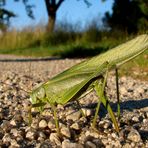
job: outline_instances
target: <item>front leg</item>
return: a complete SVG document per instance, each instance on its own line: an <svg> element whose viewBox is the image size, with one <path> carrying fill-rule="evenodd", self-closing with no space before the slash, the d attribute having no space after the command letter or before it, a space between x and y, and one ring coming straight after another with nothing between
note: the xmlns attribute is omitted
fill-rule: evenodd
<svg viewBox="0 0 148 148"><path fill-rule="evenodd" d="M120 116L120 99L119 92L120 94L119 89L119 79L118 70L116 66L115 70L116 80L116 87L117 101L117 109L118 119Z"/></svg>
<svg viewBox="0 0 148 148"><path fill-rule="evenodd" d="M106 95L105 94L105 87L107 79L107 73L105 77L106 78L98 79L100 80L95 82L95 88L94 86L97 96L98 94L98 103L96 109L95 115L93 121L93 125L92 123L93 128L95 128L96 122L97 117L101 102L102 104L103 102L103 104L107 110L110 115L112 121L114 125L117 132L119 132L119 129L117 121L110 105Z"/></svg>

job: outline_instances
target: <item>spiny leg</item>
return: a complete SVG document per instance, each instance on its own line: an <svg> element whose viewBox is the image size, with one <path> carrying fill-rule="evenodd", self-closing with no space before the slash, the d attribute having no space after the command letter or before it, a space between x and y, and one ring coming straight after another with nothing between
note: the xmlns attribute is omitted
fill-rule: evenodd
<svg viewBox="0 0 148 148"><path fill-rule="evenodd" d="M95 128L96 126L96 121L98 114L101 102L99 98L98 100L98 103L96 108L95 115L93 120L92 127ZM101 88L100 90L101 87L99 83L97 82L96 81L95 88L95 89L97 93L97 95L101 96L101 90L100 92Z"/></svg>
<svg viewBox="0 0 148 148"><path fill-rule="evenodd" d="M96 83L95 88L97 94L99 98L98 100L98 104L96 110L95 116L93 122L93 127L95 127L96 121L96 120L100 106L101 102L102 102L105 107L110 115L112 121L114 125L117 132L119 132L119 129L117 121L110 105L106 95L105 94L105 86L107 78L107 73L108 73L107 71L105 78L103 79L101 79L100 83L98 83L100 85L96 85L98 84ZM104 82L101 82L102 81Z"/></svg>
<svg viewBox="0 0 148 148"><path fill-rule="evenodd" d="M98 85L98 87L97 87L96 85L96 89L95 89L97 94L99 98L98 105L97 108L98 107L99 108L98 106L99 106L100 106L101 101L105 107L110 115L112 121L114 125L117 132L119 133L119 129L117 121L111 107L107 98L107 96L105 96L104 91L102 97L100 97L100 92L101 92ZM95 119L97 117L98 113L95 114L96 117L95 116L93 123L95 124L96 123L96 119ZM97 111L100 109L95 110ZM100 86L101 88L101 85Z"/></svg>
<svg viewBox="0 0 148 148"><path fill-rule="evenodd" d="M99 84L96 80L95 86L95 90L99 98L100 96L100 99L98 99L98 103L96 109L95 115L93 121L93 125L91 125L95 128L97 116L98 114L101 102L102 101L100 101L104 94L105 86L107 81L108 71L108 66L107 69L104 79L103 77L100 82Z"/></svg>
<svg viewBox="0 0 148 148"><path fill-rule="evenodd" d="M51 106L51 107L53 111L54 118L55 124L57 130L57 134L60 135L59 123L57 115L56 107L53 103Z"/></svg>
<svg viewBox="0 0 148 148"><path fill-rule="evenodd" d="M118 119L120 116L120 99L119 92L120 94L119 89L119 79L118 70L116 66L115 70L116 78L116 87L117 101L117 109Z"/></svg>

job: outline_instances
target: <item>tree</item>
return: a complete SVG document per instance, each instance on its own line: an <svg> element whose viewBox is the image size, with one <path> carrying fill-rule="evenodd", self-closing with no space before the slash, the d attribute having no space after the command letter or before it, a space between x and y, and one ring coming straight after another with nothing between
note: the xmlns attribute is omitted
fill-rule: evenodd
<svg viewBox="0 0 148 148"><path fill-rule="evenodd" d="M58 1L54 0L45 0L46 7L48 15L48 19L47 30L49 32L53 32L56 20L56 17L57 11L61 5L65 0L56 0ZM88 6L91 5L88 0L84 0L84 1Z"/></svg>
<svg viewBox="0 0 148 148"><path fill-rule="evenodd" d="M13 12L3 8L5 4L5 0L0 0L0 29L3 33L4 32L8 29L7 28L9 25L10 18L17 16L13 13Z"/></svg>
<svg viewBox="0 0 148 148"><path fill-rule="evenodd" d="M111 14L108 12L106 12L105 16L103 19L106 24L113 30L118 30L129 33L135 33L140 30L146 30L146 29L148 26L148 4L146 1L148 0L114 0L113 7L112 6L113 13Z"/></svg>
<svg viewBox="0 0 148 148"><path fill-rule="evenodd" d="M45 0L46 7L48 15L48 19L47 30L48 32L52 32L54 29L56 19L56 15L57 11L60 6L64 1L65 0L59 0L57 3L56 0Z"/></svg>
<svg viewBox="0 0 148 148"><path fill-rule="evenodd" d="M55 26L57 11L63 2L67 0L44 0L45 2L46 7L48 16L47 31L49 32L53 32ZM25 6L26 11L28 16L33 19L34 19L33 10L32 8L35 6L31 4L29 4L29 0L14 0L14 2L17 2L22 1ZM88 5L86 6L90 6L92 4L87 0L82 0ZM9 2L8 0L0 0L0 2L2 1L4 2L3 6L6 5L6 1ZM81 0L76 0L79 1Z"/></svg>

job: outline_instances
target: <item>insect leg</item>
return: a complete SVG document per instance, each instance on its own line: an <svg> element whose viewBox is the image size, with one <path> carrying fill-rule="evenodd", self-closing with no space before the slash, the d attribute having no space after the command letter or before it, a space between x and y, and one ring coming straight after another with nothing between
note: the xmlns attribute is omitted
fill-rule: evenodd
<svg viewBox="0 0 148 148"><path fill-rule="evenodd" d="M91 126L95 127L96 121L96 120L100 106L101 103L101 101L109 113L111 117L112 121L114 124L116 131L119 132L119 128L117 122L117 121L110 105L106 95L105 94L105 87L107 79L108 71L107 69L105 77L100 80L100 84L98 81L95 85L95 90L99 98L98 101L98 106L97 104L95 115L93 121L93 125Z"/></svg>
<svg viewBox="0 0 148 148"><path fill-rule="evenodd" d="M119 89L119 80L118 82L119 78L118 71L117 67L115 68L116 80L116 87L117 101L117 109L118 119L120 116L120 99L119 92L120 94Z"/></svg>
<svg viewBox="0 0 148 148"><path fill-rule="evenodd" d="M55 125L57 130L57 134L60 135L59 123L57 115L56 106L53 104L51 104L51 109L52 107L54 117Z"/></svg>
<svg viewBox="0 0 148 148"><path fill-rule="evenodd" d="M95 127L96 123L96 121L97 117L101 102L100 99L101 99L103 98L105 87L107 81L108 71L108 64L107 67L106 73L104 78L102 77L100 82L99 84L96 80L95 86L95 90L99 98L100 97L100 98L99 100L98 98L98 103L96 109L95 115L93 121L93 125L91 126Z"/></svg>
<svg viewBox="0 0 148 148"><path fill-rule="evenodd" d="M95 127L97 115L98 115L99 108L101 103L103 103L103 104L107 110L110 115L112 121L114 125L117 132L119 132L119 129L117 121L110 105L107 97L103 91L103 95L102 92L103 88L102 87L102 83L98 84L100 85L95 85L95 89L97 94L99 98L98 100L98 104L96 110L95 116L93 121L93 125L91 126Z"/></svg>
<svg viewBox="0 0 148 148"><path fill-rule="evenodd" d="M100 96L100 99L98 99L98 103L96 109L95 115L93 121L93 125L91 126L95 127L96 123L96 121L97 117L101 102L100 100L102 99L104 94L106 82L107 82L108 70L107 68L107 70L104 78L101 78L100 82L99 84L96 80L95 86L95 90L99 98Z"/></svg>
<svg viewBox="0 0 148 148"><path fill-rule="evenodd" d="M98 98L98 103L96 108L95 115L93 121L92 126L94 129L96 125L96 121L98 114L101 102L100 98L99 100ZM95 85L95 89L97 93L97 95L101 97L101 90L102 92L101 88L102 90L101 83L100 85L98 81L96 81Z"/></svg>

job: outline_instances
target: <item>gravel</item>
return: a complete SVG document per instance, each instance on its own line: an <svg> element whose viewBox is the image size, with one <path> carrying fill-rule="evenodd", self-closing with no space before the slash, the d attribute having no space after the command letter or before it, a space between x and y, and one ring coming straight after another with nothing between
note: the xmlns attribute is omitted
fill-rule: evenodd
<svg viewBox="0 0 148 148"><path fill-rule="evenodd" d="M97 130L91 129L92 120L94 116L95 108L97 101L96 93L91 93L81 100L80 101L85 116L84 118L78 110L76 102L69 102L64 106L58 105L57 108L60 128L62 136L57 135L52 112L49 106L44 112L40 115L36 110L32 109L32 117L33 115L31 126L29 126L29 107L30 103L29 98L29 92L36 85L46 81L58 73L81 61L80 59L54 59L47 61L34 61L14 60L19 57L14 56L8 56L0 55L0 147L20 148L33 147L41 148L46 147L79 148L77 147L84 148L117 148L148 147L148 82L146 81L135 80L130 77L121 77L119 82L120 86L121 109L120 126L120 132L118 135L116 132L108 114L102 105L101 107L97 121ZM107 94L110 99L110 103L116 115L116 93L114 72L110 72L107 84ZM18 58L23 60L23 56ZM7 61L2 61L7 58Z"/></svg>

